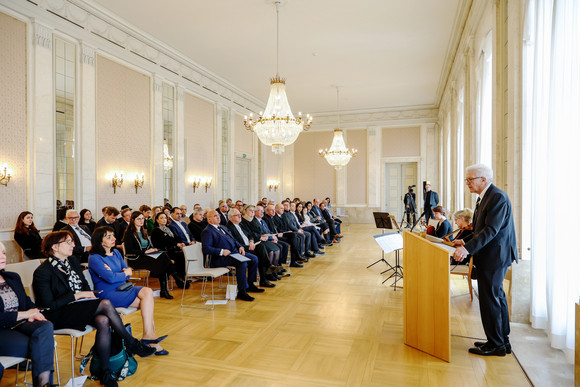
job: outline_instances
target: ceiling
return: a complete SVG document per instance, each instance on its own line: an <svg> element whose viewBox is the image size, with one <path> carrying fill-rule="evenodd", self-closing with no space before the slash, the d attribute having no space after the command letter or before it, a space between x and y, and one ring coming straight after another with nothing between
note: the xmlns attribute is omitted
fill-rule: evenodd
<svg viewBox="0 0 580 387"><path fill-rule="evenodd" d="M315 113L335 111L337 105L335 84L340 86L340 110L349 111L438 104L442 85L448 72L449 60L455 51L454 32L459 28L457 18L462 0L284 0L280 8L279 75L287 80L286 90L293 112ZM172 47L199 64L266 103L269 91L269 78L276 74L276 12L272 0L171 0L162 2L157 0L93 0L98 4L154 38Z"/></svg>

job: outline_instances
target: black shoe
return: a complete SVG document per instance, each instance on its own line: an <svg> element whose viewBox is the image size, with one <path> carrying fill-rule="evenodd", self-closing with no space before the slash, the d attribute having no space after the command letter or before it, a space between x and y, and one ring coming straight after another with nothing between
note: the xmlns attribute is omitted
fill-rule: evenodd
<svg viewBox="0 0 580 387"><path fill-rule="evenodd" d="M290 265L290 267L300 268L304 267L303 265L297 262L292 262Z"/></svg>
<svg viewBox="0 0 580 387"><path fill-rule="evenodd" d="M315 255L325 255L325 252L318 250L319 251L315 251L314 254Z"/></svg>
<svg viewBox="0 0 580 387"><path fill-rule="evenodd" d="M100 378L100 383L106 387L118 387L118 384L116 380L113 376L109 368L104 370L102 370L102 374Z"/></svg>
<svg viewBox="0 0 580 387"><path fill-rule="evenodd" d="M266 277L267 280L270 281L278 281L279 279L276 275L272 274L267 274ZM262 286L261 284L260 286Z"/></svg>
<svg viewBox="0 0 580 387"><path fill-rule="evenodd" d="M273 284L266 279L262 279L264 280L260 280L260 287L267 288L272 288L276 286L277 285ZM262 288L261 290L263 290Z"/></svg>
<svg viewBox="0 0 580 387"><path fill-rule="evenodd" d="M511 344L512 343L508 342L505 344L505 348L506 354L511 354L512 352ZM479 341L474 343L474 346L480 348L487 344L487 342Z"/></svg>
<svg viewBox="0 0 580 387"><path fill-rule="evenodd" d="M265 291L264 289L261 289L257 287L252 283L251 282L246 290L246 292L261 293Z"/></svg>
<svg viewBox="0 0 580 387"><path fill-rule="evenodd" d="M168 335L164 335L164 336L159 337L156 339L141 339L141 342L148 345L151 344L157 344L164 340L168 337Z"/></svg>
<svg viewBox="0 0 580 387"><path fill-rule="evenodd" d="M168 290L161 290L160 293L160 297L163 298L170 299L174 299L174 297L170 294Z"/></svg>
<svg viewBox="0 0 580 387"><path fill-rule="evenodd" d="M254 297L250 296L246 291L239 291L237 295L237 299L245 301L254 301Z"/></svg>
<svg viewBox="0 0 580 387"><path fill-rule="evenodd" d="M312 252L308 252L304 254L306 255L305 256L309 258L314 258L315 256Z"/></svg>
<svg viewBox="0 0 580 387"><path fill-rule="evenodd" d="M156 351L156 349L147 345L136 339L133 340L133 341L126 344L126 349L131 353L137 355L141 357L147 357L153 355Z"/></svg>
<svg viewBox="0 0 580 387"><path fill-rule="evenodd" d="M493 347L489 346L486 344L480 347L470 348L468 349L469 353L470 353L482 356L505 356L506 354L506 350L505 346Z"/></svg>

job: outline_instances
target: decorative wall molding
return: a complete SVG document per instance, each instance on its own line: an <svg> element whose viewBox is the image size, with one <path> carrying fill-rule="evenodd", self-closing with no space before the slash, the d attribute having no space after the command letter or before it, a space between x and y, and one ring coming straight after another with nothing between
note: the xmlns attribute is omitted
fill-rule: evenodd
<svg viewBox="0 0 580 387"><path fill-rule="evenodd" d="M340 117L341 129L351 129L362 128L370 126L412 125L426 123L433 123L437 120L438 114L438 108L431 106L412 106L408 107L381 109L369 109L354 111L346 111L342 112ZM338 124L336 112L323 112L313 114L314 121L311 131L324 131L334 129Z"/></svg>
<svg viewBox="0 0 580 387"><path fill-rule="evenodd" d="M95 49L92 47L85 44L81 44L81 60L82 62L91 66L95 66Z"/></svg>
<svg viewBox="0 0 580 387"><path fill-rule="evenodd" d="M49 25L84 42L89 42L99 51L106 52L143 68L152 73L163 74L164 78L171 79L176 83L182 84L186 89L193 91L231 108L235 107L242 114L259 111L265 109L265 103L195 62L181 53L167 46L136 27L127 24L111 12L93 2L82 0L39 0L34 2L18 0L5 0L2 5L34 20L34 36L35 44L50 49L52 45L52 30L45 25ZM44 25L37 24L40 19ZM90 58L83 58L90 62Z"/></svg>
<svg viewBox="0 0 580 387"><path fill-rule="evenodd" d="M52 49L52 34L53 30L52 29L37 22L34 22L33 27L34 25L34 41L35 45L49 49Z"/></svg>

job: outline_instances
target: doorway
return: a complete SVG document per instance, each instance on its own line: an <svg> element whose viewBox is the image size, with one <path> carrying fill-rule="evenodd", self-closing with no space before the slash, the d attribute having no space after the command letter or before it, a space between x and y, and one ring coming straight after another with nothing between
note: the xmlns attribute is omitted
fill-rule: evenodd
<svg viewBox="0 0 580 387"><path fill-rule="evenodd" d="M246 158L236 157L235 162L235 178L234 191L235 195L233 199L236 200L241 200L245 203L250 203L251 172L251 160Z"/></svg>
<svg viewBox="0 0 580 387"><path fill-rule="evenodd" d="M382 210L392 215L394 215L399 225L404 213L404 205L403 200L404 196L408 191L408 187L412 185L416 185L418 181L417 176L417 162L410 162L394 163L386 162L384 166L383 206ZM419 189L415 186L414 191L416 195L417 215L417 219L421 212L421 197Z"/></svg>

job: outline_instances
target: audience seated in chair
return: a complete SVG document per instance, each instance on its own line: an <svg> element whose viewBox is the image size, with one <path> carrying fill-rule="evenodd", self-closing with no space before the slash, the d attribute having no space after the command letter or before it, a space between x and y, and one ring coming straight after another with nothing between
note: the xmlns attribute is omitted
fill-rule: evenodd
<svg viewBox="0 0 580 387"><path fill-rule="evenodd" d="M14 239L22 249L27 257L32 259L45 258L41 250L42 237L40 235L38 229L34 226L33 215L31 212L25 211L18 216L16 223L14 234Z"/></svg>

